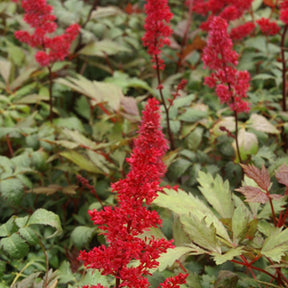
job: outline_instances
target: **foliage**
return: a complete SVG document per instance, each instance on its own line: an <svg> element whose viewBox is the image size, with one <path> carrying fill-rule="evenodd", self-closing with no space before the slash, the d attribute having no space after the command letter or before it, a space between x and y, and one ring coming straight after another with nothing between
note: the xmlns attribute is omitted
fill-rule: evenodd
<svg viewBox="0 0 288 288"><path fill-rule="evenodd" d="M122 183L129 173L127 158L135 148L135 141L143 110L150 98L156 98L160 104L163 131L169 141L169 148L163 158L167 171L158 192L158 198L152 197L140 203L154 215L159 214L163 224L138 233L139 243L149 239L174 241L175 248L170 248L158 258L159 265L152 265L146 275L150 287L178 287L173 276L183 272L190 275L181 287L207 288L288 287L288 244L287 215L288 173L287 54L288 6L286 1L259 0L239 1L181 1L47 0L28 1L2 0L0 7L0 288L115 287L115 278L92 269L86 269L79 257L79 252L108 247L111 242L98 226L94 226L87 211L117 210L121 201L111 188L111 183ZM42 5L38 11L45 14L45 22L33 22L26 14L34 9L33 2ZM244 95L250 109L229 109ZM156 177L163 167L157 165L152 172L147 168L147 177ZM221 23L223 37L212 43L219 36L214 21ZM130 270L138 266L137 257L131 257ZM227 59L220 54L225 50L237 57ZM223 78L229 69L234 73L232 79ZM207 79L218 81L207 86Z"/></svg>

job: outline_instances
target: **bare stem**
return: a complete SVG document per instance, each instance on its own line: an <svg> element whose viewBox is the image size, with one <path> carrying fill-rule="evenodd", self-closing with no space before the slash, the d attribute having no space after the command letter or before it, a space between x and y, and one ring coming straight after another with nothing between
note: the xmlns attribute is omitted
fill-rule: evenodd
<svg viewBox="0 0 288 288"><path fill-rule="evenodd" d="M238 156L239 162L242 163L242 161L240 151L238 137L238 115L237 111L234 111L235 123L235 136L236 148Z"/></svg>
<svg viewBox="0 0 288 288"><path fill-rule="evenodd" d="M158 84L160 96L163 104L166 116L167 131L171 147L172 150L176 149L175 148L174 140L173 135L171 131L169 117L169 110L166 104L162 90L163 89L161 86L161 81L159 65L159 60L157 55L156 54L155 59L156 68Z"/></svg>
<svg viewBox="0 0 288 288"><path fill-rule="evenodd" d="M52 96L53 98L52 91L53 80L52 75L52 67L50 66L48 66L49 74L49 105L50 109L49 110L49 119L50 123L52 123L53 117L53 101Z"/></svg>

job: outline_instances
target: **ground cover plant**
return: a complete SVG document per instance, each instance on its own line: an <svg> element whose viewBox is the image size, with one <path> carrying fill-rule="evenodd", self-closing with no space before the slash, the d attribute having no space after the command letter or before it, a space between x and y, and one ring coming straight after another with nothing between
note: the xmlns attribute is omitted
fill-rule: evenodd
<svg viewBox="0 0 288 288"><path fill-rule="evenodd" d="M287 60L288 0L189 0L185 1L173 0L1 0L0 5L0 254L0 288L111 287L207 288L288 287L288 236L287 223L288 165Z"/></svg>

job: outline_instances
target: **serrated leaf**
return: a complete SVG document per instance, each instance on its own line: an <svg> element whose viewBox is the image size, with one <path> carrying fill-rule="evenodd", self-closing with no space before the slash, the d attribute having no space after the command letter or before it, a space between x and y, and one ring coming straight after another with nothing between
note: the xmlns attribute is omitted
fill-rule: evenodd
<svg viewBox="0 0 288 288"><path fill-rule="evenodd" d="M270 178L268 171L264 166L264 164L261 169L261 170L256 167L252 165L247 165L241 164L242 169L243 167L244 172L247 176L255 181L259 187L266 191L268 191L271 185Z"/></svg>
<svg viewBox="0 0 288 288"><path fill-rule="evenodd" d="M20 228L19 231L18 231L21 237L26 240L26 242L30 244L31 245L36 245L39 241L35 232L31 227L22 227L24 228Z"/></svg>
<svg viewBox="0 0 288 288"><path fill-rule="evenodd" d="M167 268L172 266L176 260L177 260L185 255L188 255L191 251L191 247L187 246L178 246L180 247L171 248L167 249L167 252L163 254L161 254L159 258L157 260L159 263L157 270L160 272L164 271Z"/></svg>
<svg viewBox="0 0 288 288"><path fill-rule="evenodd" d="M94 10L91 16L91 20L92 19L98 20L99 18L106 17L104 18L120 14L124 13L123 12L123 11L117 7L113 6L102 7L100 6L95 10Z"/></svg>
<svg viewBox="0 0 288 288"><path fill-rule="evenodd" d="M12 257L18 259L25 257L28 253L29 251L29 247L26 243L18 234L15 233L10 236L2 239L0 241L0 247Z"/></svg>
<svg viewBox="0 0 288 288"><path fill-rule="evenodd" d="M257 187L248 186L245 186L235 189L235 191L239 192L245 195L246 200L244 201L251 202L261 203L263 204L269 201L269 198L266 193L261 190L261 189Z"/></svg>
<svg viewBox="0 0 288 288"><path fill-rule="evenodd" d="M79 166L80 169L93 173L99 174L103 174L103 172L91 161L85 156L75 151L71 150L69 151L65 151L60 153L60 155L66 158L71 161L78 166Z"/></svg>
<svg viewBox="0 0 288 288"><path fill-rule="evenodd" d="M105 286L108 287L109 285L108 280L107 282L107 277L103 275L101 275L100 271L96 270L90 271L93 269L89 269L82 280L78 282L76 287L81 287L87 285L95 285L100 284L105 287Z"/></svg>
<svg viewBox="0 0 288 288"><path fill-rule="evenodd" d="M192 122L196 122L204 118L208 117L208 113L207 111L199 110L191 108L188 109L188 110L181 115L180 115L178 119L182 121L191 123Z"/></svg>
<svg viewBox="0 0 288 288"><path fill-rule="evenodd" d="M71 234L71 240L74 245L80 248L83 248L92 238L95 233L96 230L95 227L79 226L77 227L75 227Z"/></svg>
<svg viewBox="0 0 288 288"><path fill-rule="evenodd" d="M284 164L276 171L275 176L279 183L283 184L284 185L288 186L288 166Z"/></svg>
<svg viewBox="0 0 288 288"><path fill-rule="evenodd" d="M238 248L233 248L227 251L226 253L222 254L216 253L212 253L214 261L215 261L216 265L220 265L224 263L233 259L234 257L239 256L242 254L242 247L236 247Z"/></svg>
<svg viewBox="0 0 288 288"><path fill-rule="evenodd" d="M110 172L109 168L111 168L112 164L107 161L104 156L100 154L90 150L89 151L88 149L87 154L89 158L92 162L97 167L106 174L109 174Z"/></svg>
<svg viewBox="0 0 288 288"><path fill-rule="evenodd" d="M218 174L214 180L213 175L200 171L197 179L200 185L199 189L204 196L207 200L219 214L223 218L231 218L233 214L234 206L230 189L228 181L223 182L222 178Z"/></svg>
<svg viewBox="0 0 288 288"><path fill-rule="evenodd" d="M231 240L226 229L222 223L211 210L211 209L206 206L203 201L196 197L191 194L187 194L187 193L180 189L176 191L172 189L164 189L165 194L163 193L159 193L157 198L152 202L157 205L168 209L181 216L184 215L188 215L193 214L201 220L205 218L206 225L210 226L212 223L215 227L218 235L226 240L226 241L231 242Z"/></svg>
<svg viewBox="0 0 288 288"><path fill-rule="evenodd" d="M273 232L268 237L264 242L263 246L261 250L261 253L265 256L276 262L280 262L281 258L287 253L288 247L288 229L283 230L282 232L280 228L275 228Z"/></svg>
<svg viewBox="0 0 288 288"><path fill-rule="evenodd" d="M16 283L12 286L9 288L18 288L33 287L33 284L35 284L35 280L38 278L41 273L42 272L37 272L33 273L27 276L27 277L20 281Z"/></svg>
<svg viewBox="0 0 288 288"><path fill-rule="evenodd" d="M56 126L65 128L77 130L81 132L84 132L84 128L82 123L78 118L74 117L69 117L67 118L59 118L54 121L54 122Z"/></svg>
<svg viewBox="0 0 288 288"><path fill-rule="evenodd" d="M19 179L15 178L8 178L0 182L0 194L6 199L14 203L20 201L23 194L23 184Z"/></svg>
<svg viewBox="0 0 288 288"><path fill-rule="evenodd" d="M183 228L185 231L189 236L192 242L196 244L210 252L222 253L221 252L221 248L217 242L216 237L216 229L214 225L212 223L209 225L205 222L205 218L199 220L199 218L193 215L181 215L180 220L183 225Z"/></svg>
<svg viewBox="0 0 288 288"><path fill-rule="evenodd" d="M262 132L273 134L278 134L280 133L264 116L256 114L252 114L248 122L249 127Z"/></svg>
<svg viewBox="0 0 288 288"><path fill-rule="evenodd" d="M64 79L57 79L57 83L67 86L76 91L90 98L93 105L96 105L100 103L107 103L114 111L118 111L120 107L120 101L124 96L122 92L121 88L111 83L107 83L95 81L88 80L88 79L80 75L76 78L71 77L67 77Z"/></svg>
<svg viewBox="0 0 288 288"><path fill-rule="evenodd" d="M95 41L87 45L82 49L78 53L84 55L89 56L93 56L104 57L114 55L125 52L130 52L130 49L129 49L121 44L114 41L107 39L106 39L99 41Z"/></svg>
<svg viewBox="0 0 288 288"><path fill-rule="evenodd" d="M0 226L0 237L6 237L12 234L18 230L16 224L15 225L15 220L16 216L12 216L7 222L1 225Z"/></svg>
<svg viewBox="0 0 288 288"><path fill-rule="evenodd" d="M78 144L86 148L86 147L90 149L94 150L98 148L97 144L88 138L86 137L78 131L68 130L70 129L64 129L63 131L63 135L72 140Z"/></svg>
<svg viewBox="0 0 288 288"><path fill-rule="evenodd" d="M61 223L60 219L58 215L52 212L42 208L38 209L31 215L31 216L28 221L27 226L34 225L47 225L55 229L55 232L47 238L51 238L59 235L62 234L62 230Z"/></svg>
<svg viewBox="0 0 288 288"><path fill-rule="evenodd" d="M239 205L235 210L232 218L232 222L233 242L235 243L239 243L243 237L246 232L247 232L249 220L250 220L252 216L247 207L243 204L241 205Z"/></svg>

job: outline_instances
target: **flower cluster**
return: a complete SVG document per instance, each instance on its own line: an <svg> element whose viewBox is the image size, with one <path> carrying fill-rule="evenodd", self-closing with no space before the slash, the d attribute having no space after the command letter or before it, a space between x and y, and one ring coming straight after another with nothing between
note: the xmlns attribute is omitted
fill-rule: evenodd
<svg viewBox="0 0 288 288"><path fill-rule="evenodd" d="M278 33L280 29L280 28L275 21L270 21L269 19L261 17L263 18L260 19L255 22L259 25L260 29L264 35L274 35Z"/></svg>
<svg viewBox="0 0 288 288"><path fill-rule="evenodd" d="M204 49L202 57L204 64L214 71L211 76L205 78L205 84L211 88L216 87L216 93L222 103L226 103L230 107L232 111L241 112L249 112L249 104L242 99L247 97L247 92L249 88L250 74L246 71L239 71L235 68L238 63L238 54L233 49L232 41L227 32L227 23L223 18L215 16L211 22L208 41L208 45Z"/></svg>
<svg viewBox="0 0 288 288"><path fill-rule="evenodd" d="M252 32L255 28L255 24L252 22L247 22L242 25L240 25L236 27L232 28L229 35L232 40L239 40L244 38L251 34Z"/></svg>
<svg viewBox="0 0 288 288"><path fill-rule="evenodd" d="M250 9L253 0L244 0L246 1L238 0L221 0L223 1L215 0L189 0L186 2L193 1L193 10L197 13L204 16L210 15L206 22L201 23L201 29L208 31L210 26L210 23L215 15L219 16L229 22L230 21L238 19L243 15L246 10Z"/></svg>
<svg viewBox="0 0 288 288"><path fill-rule="evenodd" d="M34 30L32 34L26 31L21 30L15 32L15 37L22 42L26 43L32 47L35 47L39 49L35 56L36 61L42 66L47 66L57 61L63 61L66 56L68 56L71 44L77 36L80 30L80 26L78 24L74 24L68 27L63 34L59 36L49 37L46 35L55 32L57 28L56 17L52 13L52 7L46 3L46 0L22 0L22 6L25 12L24 21L30 25Z"/></svg>
<svg viewBox="0 0 288 288"><path fill-rule="evenodd" d="M156 64L153 68L157 70L157 66L161 70L165 68L164 62L161 58L161 48L165 45L169 45L170 43L169 37L170 37L172 33L172 29L170 28L169 23L173 16L168 5L168 0L147 0L145 7L146 17L144 27L146 32L142 39L144 47L147 47L148 52L152 57L152 62Z"/></svg>
<svg viewBox="0 0 288 288"><path fill-rule="evenodd" d="M161 253L165 253L167 249L173 247L172 242L164 239L157 239L153 237L139 237L146 231L153 227L157 227L162 223L157 212L149 209L147 207L157 196L157 191L161 191L160 182L160 177L164 175L166 168L162 160L163 155L167 149L167 143L160 128L160 119L158 101L154 99L150 99L143 114L143 118L139 132L139 137L135 140L134 147L131 157L127 160L131 168L126 178L111 185L113 191L117 191L118 203L114 208L110 207L106 207L100 211L89 211L92 220L99 228L106 237L107 246L103 245L99 247L94 247L90 252L82 251L78 259L83 260L86 267L100 270L103 275L113 275L116 279L116 287L145 288L150 286L146 276L150 274L149 270L158 266L157 260ZM177 287L178 284L185 282L186 275L181 275L168 280L162 284L162 288ZM97 288L103 287L99 284ZM134 261L134 265L130 265Z"/></svg>
<svg viewBox="0 0 288 288"><path fill-rule="evenodd" d="M288 23L288 2L287 0L283 0L280 4L280 19L286 26Z"/></svg>

